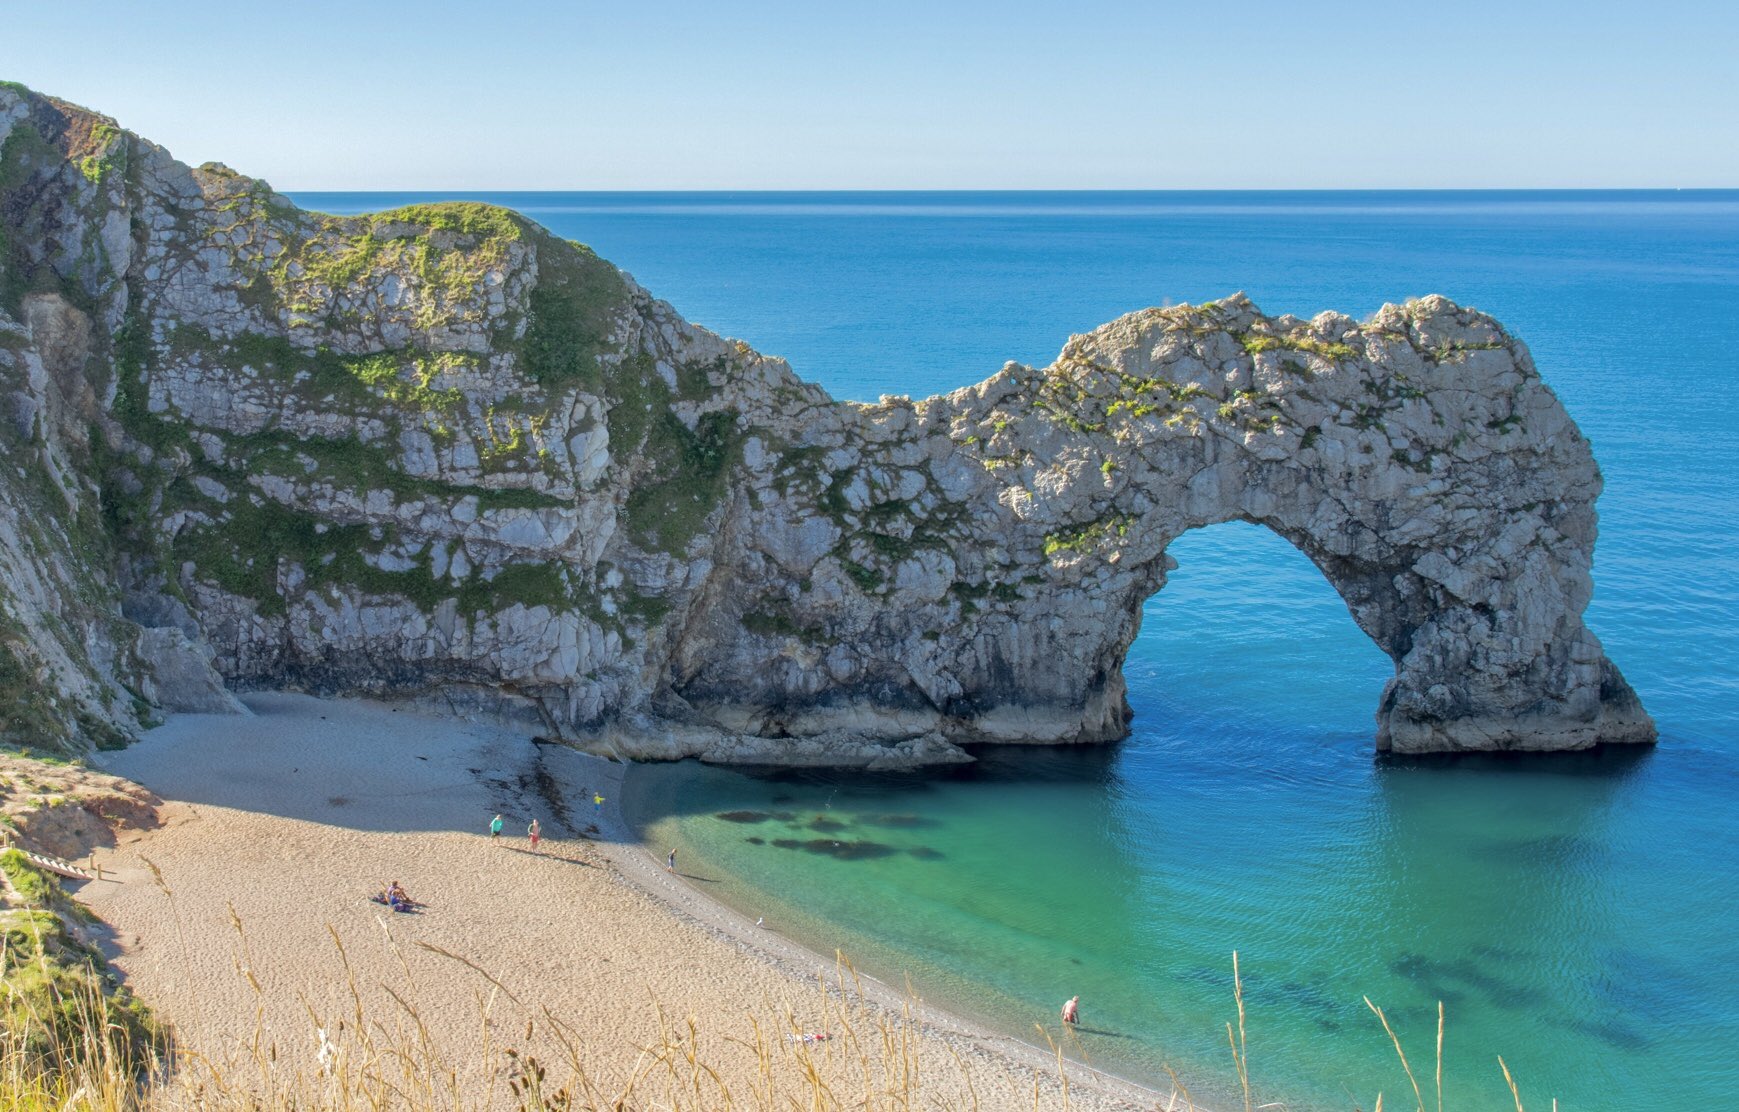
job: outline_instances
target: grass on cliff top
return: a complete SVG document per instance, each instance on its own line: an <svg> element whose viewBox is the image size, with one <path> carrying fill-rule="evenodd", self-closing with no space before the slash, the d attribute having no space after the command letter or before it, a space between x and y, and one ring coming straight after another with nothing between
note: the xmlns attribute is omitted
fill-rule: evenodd
<svg viewBox="0 0 1739 1112"><path fill-rule="evenodd" d="M613 349L614 332L628 301L628 288L619 271L582 244L560 239L523 215L502 207L476 202L454 201L411 205L378 213L344 218L319 214L278 214L280 224L299 225L293 249L260 276L264 285L247 296L270 310L281 304L312 316L331 316L323 297L365 281L375 271L393 271L412 276L439 306L419 326L428 328L441 323L439 313L477 307L483 273L506 263L510 244L527 242L536 254L537 280L524 305L524 333L518 333L519 317L512 307L493 338L497 349L517 350L526 378L557 389L568 384L596 387L602 383L597 357ZM468 238L466 243L436 245L430 237L440 231ZM303 268L300 277L291 278L291 261Z"/></svg>
<svg viewBox="0 0 1739 1112"><path fill-rule="evenodd" d="M614 329L628 302L628 289L618 270L582 244L558 239L540 230L537 236L539 281L530 294L525 334L521 347L524 374L537 383L556 388L569 384L596 387L602 381L597 358L612 348Z"/></svg>
<svg viewBox="0 0 1739 1112"><path fill-rule="evenodd" d="M23 298L31 293L56 293L84 311L95 311L97 291L108 282L101 229L111 212L106 192L99 187L128 172L129 141L112 120L22 89L30 112L14 124L0 148L0 307L16 316ZM67 191L57 180L68 165L96 188L79 193ZM63 203L79 207L69 223Z"/></svg>
<svg viewBox="0 0 1739 1112"><path fill-rule="evenodd" d="M485 273L506 263L510 245L524 237L526 221L507 210L475 202L448 202L414 205L375 214L340 216L279 209L268 203L269 193L256 189L260 184L243 179L223 211L237 211L243 219L262 214L275 223L290 247L263 272L272 287L253 295L262 300L280 302L298 313L330 319L330 298L377 271L390 271L416 279L424 294L439 299L448 311L476 298ZM432 233L453 233L437 242Z"/></svg>

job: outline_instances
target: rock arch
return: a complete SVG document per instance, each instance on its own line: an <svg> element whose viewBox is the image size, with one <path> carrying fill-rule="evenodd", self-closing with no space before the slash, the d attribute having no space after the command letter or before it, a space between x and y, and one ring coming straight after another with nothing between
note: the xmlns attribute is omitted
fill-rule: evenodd
<svg viewBox="0 0 1739 1112"><path fill-rule="evenodd" d="M673 686L721 726L746 733L815 735L841 729L901 734L926 726L955 741L1103 740L1124 735L1128 719L1121 670L1146 598L1164 586L1169 542L1190 529L1235 519L1259 524L1285 537L1317 565L1397 671L1378 701L1376 743L1379 750L1562 749L1654 738L1653 724L1580 616L1588 601L1600 477L1589 448L1520 345L1487 317L1436 297L1384 309L1363 326L1343 316L1265 318L1241 295L1213 305L1136 313L1072 341L1044 371L1012 365L983 384L939 398L840 410L821 438L841 445L812 498L788 470L801 451L763 459L748 480L765 509L744 513L747 580L732 597L773 599L770 613L742 607L675 659ZM813 650L792 649L811 630Z"/></svg>
<svg viewBox="0 0 1739 1112"><path fill-rule="evenodd" d="M537 731L631 755L849 764L964 759L957 742L1102 740L1127 732L1122 664L1146 598L1165 584L1167 544L1189 528L1236 518L1273 528L1314 560L1397 668L1378 708L1377 746L1402 751L1579 747L1654 739L1653 724L1585 624L1600 477L1588 446L1517 342L1489 318L1436 297L1385 308L1369 319L1266 317L1245 299L1135 313L1072 340L1049 368L1010 365L978 385L917 402L837 403L782 363L692 325L596 255L507 210L454 202L350 218L311 213L219 163L192 169L102 116L0 85L0 235L13 249L0 263L0 446L17 466L1 478L0 560L1 654L46 691L41 717L67 741L133 733L149 710L216 698L229 685L421 696L462 709L530 717Z"/></svg>

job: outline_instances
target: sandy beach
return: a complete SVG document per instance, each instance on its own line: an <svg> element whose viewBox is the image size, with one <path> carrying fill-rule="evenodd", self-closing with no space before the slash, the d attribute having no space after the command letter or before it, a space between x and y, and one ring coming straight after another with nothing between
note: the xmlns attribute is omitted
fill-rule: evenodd
<svg viewBox="0 0 1739 1112"><path fill-rule="evenodd" d="M824 1093L820 1107L1185 1108L1183 1099L1136 1088L966 1023L818 956L714 903L634 840L613 806L624 767L506 731L374 702L263 693L246 698L254 717L179 715L102 764L162 796L164 824L96 855L108 880L86 884L78 895L104 921L110 955L136 991L172 1024L189 1063L170 1094L191 1103L213 1089L319 1096L337 1075L361 1080L388 1100L414 1097L455 1108L519 1107L528 1089L569 1092L577 1107L621 1101L623 1107L780 1107ZM424 908L397 915L366 897L396 879ZM538 818L544 839L533 853L524 831ZM499 812L505 833L491 839L488 822Z"/></svg>

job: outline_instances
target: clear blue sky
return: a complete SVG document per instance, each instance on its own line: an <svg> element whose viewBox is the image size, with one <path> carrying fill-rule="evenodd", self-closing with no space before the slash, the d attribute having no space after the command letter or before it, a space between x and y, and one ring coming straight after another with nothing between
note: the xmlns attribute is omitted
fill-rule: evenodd
<svg viewBox="0 0 1739 1112"><path fill-rule="evenodd" d="M215 158L285 189L1206 188L1739 186L1739 4L1731 0L1466 0L1462 3L1091 0L1060 4L877 0L862 3L519 0L412 4L15 0L0 9L0 75L106 112L192 163Z"/></svg>

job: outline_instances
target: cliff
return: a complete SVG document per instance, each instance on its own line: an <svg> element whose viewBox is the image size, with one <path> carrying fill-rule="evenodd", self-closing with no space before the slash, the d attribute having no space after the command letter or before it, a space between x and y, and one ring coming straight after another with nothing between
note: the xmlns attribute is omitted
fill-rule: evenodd
<svg viewBox="0 0 1739 1112"><path fill-rule="evenodd" d="M238 710L226 685L422 696L460 710L518 717L538 731L623 755L883 765L963 759L958 743L1102 741L1128 729L1121 666L1146 598L1164 586L1169 541L1193 527L1236 518L1272 527L1315 561L1398 671L1379 700L1379 749L1562 749L1654 738L1653 724L1585 625L1600 478L1589 448L1518 342L1488 317L1436 297L1385 307L1370 319L1266 317L1244 298L1135 313L1072 340L1049 368L1017 366L943 397L838 403L779 361L689 324L608 263L513 212L474 204L425 205L349 219L302 211L262 183L214 164L192 169L107 119L9 85L0 94L0 599L0 698L8 736L120 742L160 710Z"/></svg>

